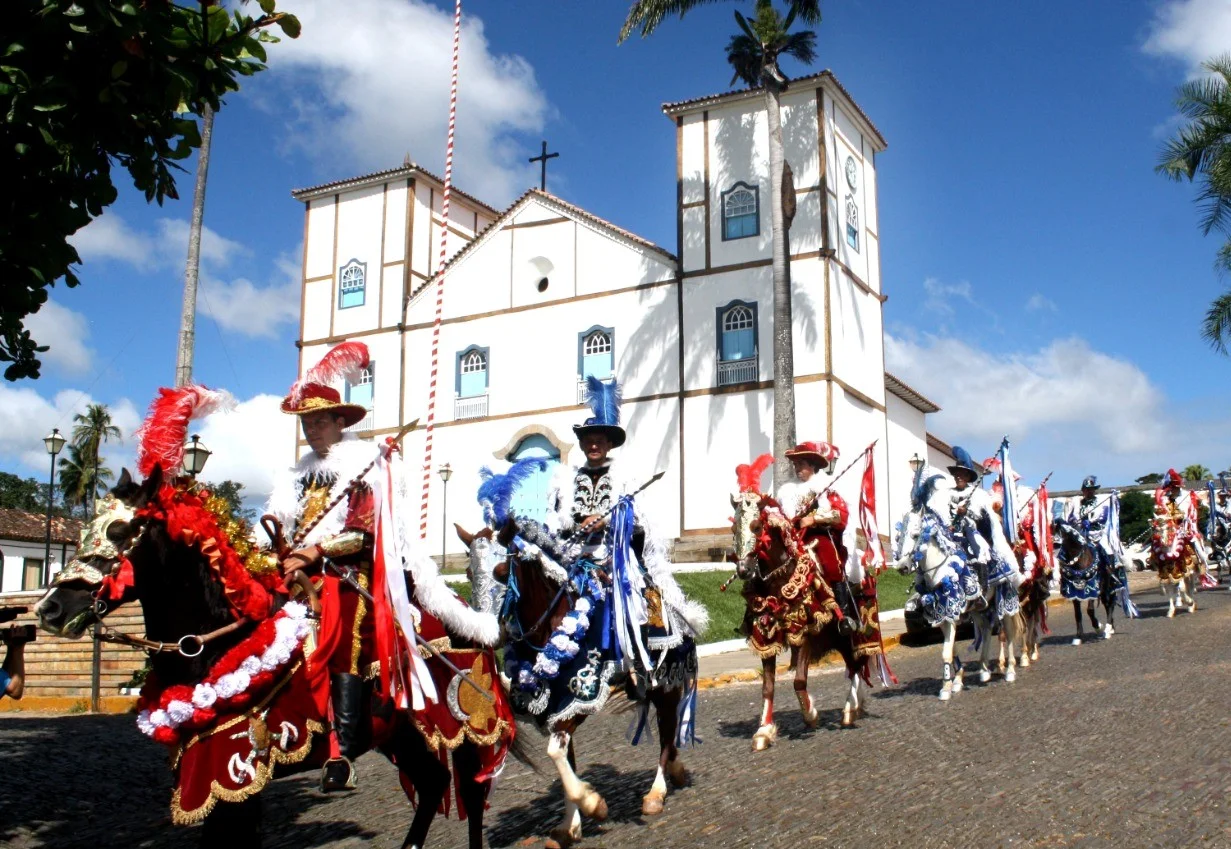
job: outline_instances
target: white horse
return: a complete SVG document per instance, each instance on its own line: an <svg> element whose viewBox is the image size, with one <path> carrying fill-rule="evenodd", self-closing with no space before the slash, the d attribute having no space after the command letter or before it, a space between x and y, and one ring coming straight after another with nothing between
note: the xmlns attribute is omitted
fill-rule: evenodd
<svg viewBox="0 0 1231 849"><path fill-rule="evenodd" d="M930 507L924 506L908 513L899 525L894 560L896 568L904 574L914 571L916 595L907 601L909 609L921 611L931 626L939 627L943 635L942 654L942 688L939 694L940 700L948 700L963 688L963 666L955 651L957 623L971 601L980 596L977 579L967 566L958 544L944 521Z"/></svg>

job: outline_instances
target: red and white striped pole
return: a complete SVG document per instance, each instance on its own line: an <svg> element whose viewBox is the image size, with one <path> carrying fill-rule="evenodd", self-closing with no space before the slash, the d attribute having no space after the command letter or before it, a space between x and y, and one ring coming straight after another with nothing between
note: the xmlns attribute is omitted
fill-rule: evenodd
<svg viewBox="0 0 1231 849"><path fill-rule="evenodd" d="M425 431L425 441L420 526L420 538L425 540L428 532L428 517L434 426L439 367L439 342L442 317L444 286L444 276L442 271L446 261L452 184L452 175L458 84L461 8L461 0L455 0L451 85L445 166L443 181L442 212L443 223L441 230L439 257L436 272L436 301L432 337L429 395Z"/></svg>

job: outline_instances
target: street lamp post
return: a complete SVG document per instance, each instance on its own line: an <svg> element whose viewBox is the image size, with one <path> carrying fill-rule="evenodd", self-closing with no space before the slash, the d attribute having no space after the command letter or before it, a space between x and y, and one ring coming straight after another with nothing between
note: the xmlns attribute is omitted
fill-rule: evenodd
<svg viewBox="0 0 1231 849"><path fill-rule="evenodd" d="M46 517L45 553L42 586L48 585L50 581L51 535L51 527L52 509L54 497L54 477L56 456L63 447L66 441L56 427L53 431L44 438L45 447L50 456L50 470Z"/></svg>
<svg viewBox="0 0 1231 849"><path fill-rule="evenodd" d="M917 473L927 462L917 454L919 453L915 453L908 462L913 471Z"/></svg>
<svg viewBox="0 0 1231 849"><path fill-rule="evenodd" d="M439 467L438 472L443 483L442 502L442 550L441 571L444 572L447 546L447 486L453 470L449 464L445 463Z"/></svg>

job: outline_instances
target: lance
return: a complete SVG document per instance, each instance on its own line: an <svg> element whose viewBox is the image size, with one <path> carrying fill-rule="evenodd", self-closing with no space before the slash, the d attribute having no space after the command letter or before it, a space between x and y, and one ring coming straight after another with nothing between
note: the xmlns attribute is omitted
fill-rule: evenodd
<svg viewBox="0 0 1231 849"><path fill-rule="evenodd" d="M833 478L827 486L811 497L807 503L801 506L801 510L809 507L819 501L820 497L831 491L838 481L872 450L879 440L878 438L871 443L845 467L837 474Z"/></svg>
<svg viewBox="0 0 1231 849"><path fill-rule="evenodd" d="M343 501L362 486L364 479L381 459L386 458L397 448L405 436L418 427L418 418L403 427L393 437L387 438L374 459L348 483L344 490L328 503L315 519L296 533L290 545L290 549L297 549L312 531Z"/></svg>
<svg viewBox="0 0 1231 849"><path fill-rule="evenodd" d="M411 635L419 646L423 648L473 688L485 699L490 703L494 703L494 697L470 678L469 672L461 669L446 657L427 640L412 630ZM342 581L346 583L361 595L369 603L374 604L375 600L372 594L358 582L354 568L340 566L326 557L324 562ZM402 631L399 625L397 630Z"/></svg>
<svg viewBox="0 0 1231 849"><path fill-rule="evenodd" d="M1038 495L1039 491L1044 487L1054 472L1049 472L1042 480L1028 500L1018 509L1017 517L1020 519L1025 510Z"/></svg>

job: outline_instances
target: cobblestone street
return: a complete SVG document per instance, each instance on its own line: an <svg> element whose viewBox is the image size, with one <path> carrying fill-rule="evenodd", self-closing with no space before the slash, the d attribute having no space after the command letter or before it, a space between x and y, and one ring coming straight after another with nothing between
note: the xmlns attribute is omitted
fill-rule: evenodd
<svg viewBox="0 0 1231 849"><path fill-rule="evenodd" d="M1227 651L1231 601L1226 590L1201 592L1198 613L1167 620L1161 595L1156 590L1136 596L1145 618L1125 623L1111 640L1071 647L1074 626L1069 608L1053 607L1042 659L1008 686L998 675L986 686L969 674L973 654L967 641L960 644L971 685L948 704L939 703L939 646L902 647L889 656L902 685L873 693L870 716L855 731L837 729L842 686L833 666L811 675L811 690L824 710L821 729L805 731L787 679L779 678L779 742L766 753L750 752L760 689L753 683L702 692L700 732L705 744L685 754L692 785L669 795L665 814L648 821L640 815L640 799L652 780L657 747L632 748L623 741L628 715L604 715L585 723L577 743L580 772L607 797L611 817L605 824L586 822L586 847L711 847L813 845L874 847L1015 846L1064 847L1231 846L1226 794L1231 784L1231 747L1226 736L1231 695L1231 659ZM124 846L165 847L191 845L192 833L169 828L169 780L162 748L140 737L129 716L44 718L9 714L0 717L0 842L15 849ZM315 776L286 779L265 795L267 847L399 847L409 821L409 810L389 764L371 754L362 759L360 792L325 798L314 790ZM561 812L559 785L537 732L526 728L525 737L543 768L539 774L511 762L495 794L486 834L491 847L538 845ZM465 825L437 819L431 846L464 846Z"/></svg>

